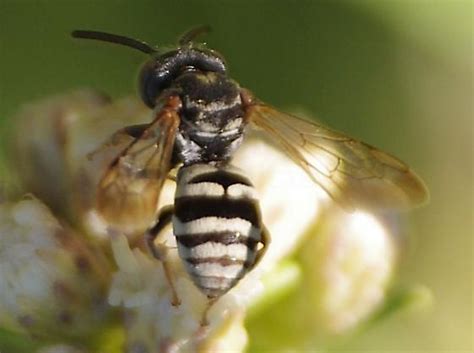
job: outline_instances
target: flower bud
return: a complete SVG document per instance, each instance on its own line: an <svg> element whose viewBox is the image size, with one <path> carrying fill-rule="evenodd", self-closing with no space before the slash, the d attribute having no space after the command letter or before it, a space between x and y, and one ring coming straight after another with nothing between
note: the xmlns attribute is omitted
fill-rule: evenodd
<svg viewBox="0 0 474 353"><path fill-rule="evenodd" d="M55 96L25 105L11 120L15 122L11 142L13 172L17 175L22 188L22 193L29 192L40 198L57 213L63 215L69 215L71 210L70 203L71 191L69 151L71 146L70 135L71 129L81 121L83 116L94 116L108 100L105 96L93 91L78 91L73 93Z"/></svg>
<svg viewBox="0 0 474 353"><path fill-rule="evenodd" d="M0 204L0 325L7 329L43 337L77 338L86 335L92 335L107 319L110 314L106 304L106 294L110 271L108 264L98 253L84 243L84 239L72 230L61 225L44 204L32 197L25 197L22 201Z"/></svg>
<svg viewBox="0 0 474 353"><path fill-rule="evenodd" d="M355 327L359 323L368 318L384 301L396 263L397 255L397 246L392 229L387 219L363 211L345 212L335 207L330 207L322 218L322 222L316 230L318 235L310 238L303 250L303 263L306 270L306 280L311 309L310 313L319 326L330 333L341 333Z"/></svg>

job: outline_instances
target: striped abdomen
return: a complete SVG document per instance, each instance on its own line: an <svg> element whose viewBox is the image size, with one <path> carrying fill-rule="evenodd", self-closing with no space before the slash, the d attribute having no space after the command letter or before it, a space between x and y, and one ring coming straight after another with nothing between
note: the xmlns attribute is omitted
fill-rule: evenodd
<svg viewBox="0 0 474 353"><path fill-rule="evenodd" d="M259 207L255 195L255 191L249 180L236 168L229 166L216 166L205 164L195 164L190 166L182 167L178 174L177 187L174 206L173 227L177 241L179 254L183 260L187 271L198 288L210 298L219 297L233 287L255 264L258 243L261 241L261 220Z"/></svg>

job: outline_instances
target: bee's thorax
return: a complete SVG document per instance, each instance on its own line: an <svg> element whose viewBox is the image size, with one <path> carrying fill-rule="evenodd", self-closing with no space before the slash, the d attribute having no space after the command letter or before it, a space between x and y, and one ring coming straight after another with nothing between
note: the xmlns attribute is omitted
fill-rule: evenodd
<svg viewBox="0 0 474 353"><path fill-rule="evenodd" d="M240 95L240 87L223 73L191 71L183 74L176 79L173 85L173 90L179 94L183 104L180 114L181 121L175 144L175 156L178 161L188 165L195 163L217 162L228 160L241 142L245 125L243 117L244 112Z"/></svg>

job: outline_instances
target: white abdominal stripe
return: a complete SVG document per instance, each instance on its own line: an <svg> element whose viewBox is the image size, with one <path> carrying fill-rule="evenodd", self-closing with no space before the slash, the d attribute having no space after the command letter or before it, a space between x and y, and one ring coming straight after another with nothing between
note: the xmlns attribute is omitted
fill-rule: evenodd
<svg viewBox="0 0 474 353"><path fill-rule="evenodd" d="M254 238L248 237L242 238L252 242L251 244L232 241L228 244L222 243L223 239L231 239L239 233L231 233L227 232L228 237L215 233L205 234L177 235L178 251L180 256L184 261L185 267L191 278L198 288L206 295L210 298L220 296L236 285L239 280L252 268L256 258L256 244L259 242ZM183 236L188 240L183 242ZM216 239L211 240L214 236Z"/></svg>
<svg viewBox="0 0 474 353"><path fill-rule="evenodd" d="M191 249L184 248L179 252L184 256L189 272L195 275L206 276L220 276L228 278L234 277L239 277L239 274L249 269L255 260L256 252L249 249L237 249L240 244L229 245L224 247L218 243L206 243ZM232 256L233 252L236 256Z"/></svg>
<svg viewBox="0 0 474 353"><path fill-rule="evenodd" d="M200 245L190 248L185 247L178 243L178 248L180 256L185 260L184 264L194 283L209 297L217 297L225 293L237 283L251 268L255 261L257 251L249 249L246 245L238 244L225 245L220 243L207 242Z"/></svg>
<svg viewBox="0 0 474 353"><path fill-rule="evenodd" d="M175 197L177 198L193 196L218 196L223 197L225 194L225 189L220 185L215 183L209 182L204 182L195 184L187 185L183 187L177 189Z"/></svg>
<svg viewBox="0 0 474 353"><path fill-rule="evenodd" d="M198 288L209 298L217 298L223 295L237 284L241 277L237 278L227 278L219 276L199 276L195 275L191 276L193 281Z"/></svg>
<svg viewBox="0 0 474 353"><path fill-rule="evenodd" d="M241 184L235 184L228 186L226 190L222 185L212 182L200 182L186 185L177 189L176 198L184 197L189 196L208 196L234 198L244 198L254 200L258 199L254 188L250 186Z"/></svg>
<svg viewBox="0 0 474 353"><path fill-rule="evenodd" d="M219 243L211 242L207 242L190 248L184 246L178 245L180 256L191 266L197 266L204 263L216 263L222 267L230 266L238 264L243 266L247 263L253 263L256 256L256 251L248 248L243 244L234 244L226 245Z"/></svg>
<svg viewBox="0 0 474 353"><path fill-rule="evenodd" d="M247 272L246 268L239 264L223 266L218 263L212 262L207 262L196 265L189 266L189 270L188 271L194 275L201 277L216 277L228 279L240 279Z"/></svg>
<svg viewBox="0 0 474 353"><path fill-rule="evenodd" d="M173 216L173 222L174 232L178 243L186 247L191 248L207 243L214 243L226 246L233 245L233 244L254 249L260 240L261 237L259 229L254 227L250 222L238 218L230 219L215 217L206 217L183 223L175 216Z"/></svg>

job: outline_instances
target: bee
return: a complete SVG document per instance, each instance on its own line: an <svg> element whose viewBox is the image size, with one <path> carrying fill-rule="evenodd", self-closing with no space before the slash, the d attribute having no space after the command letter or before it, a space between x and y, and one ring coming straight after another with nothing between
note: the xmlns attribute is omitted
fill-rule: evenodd
<svg viewBox="0 0 474 353"><path fill-rule="evenodd" d="M146 233L146 242L155 258L161 261L172 292L172 305L179 305L179 297L174 287L172 273L166 258L166 247L157 242L165 227L172 224L179 254L192 281L209 300L208 308L219 298L231 289L259 262L269 245L270 237L263 223L255 189L243 171L232 165L232 158L249 131L256 130L270 140L307 173L310 178L344 209L350 211L360 207L409 208L427 201L428 193L421 179L403 162L376 148L319 124L282 112L259 100L248 90L229 77L223 56L194 39L207 31L208 27L198 27L187 32L179 39L177 47L165 51L141 41L118 35L103 32L79 30L72 32L72 37L103 41L128 46L151 56L150 60L143 65L139 77L139 92L142 100L152 110L150 123L125 127L113 136L128 136L130 142L116 157L105 172L98 186L97 209L109 224L120 226L124 222L145 219L151 226ZM157 213L157 202L164 182L174 168L178 168L174 205L165 207ZM205 313L201 324L208 324Z"/></svg>

